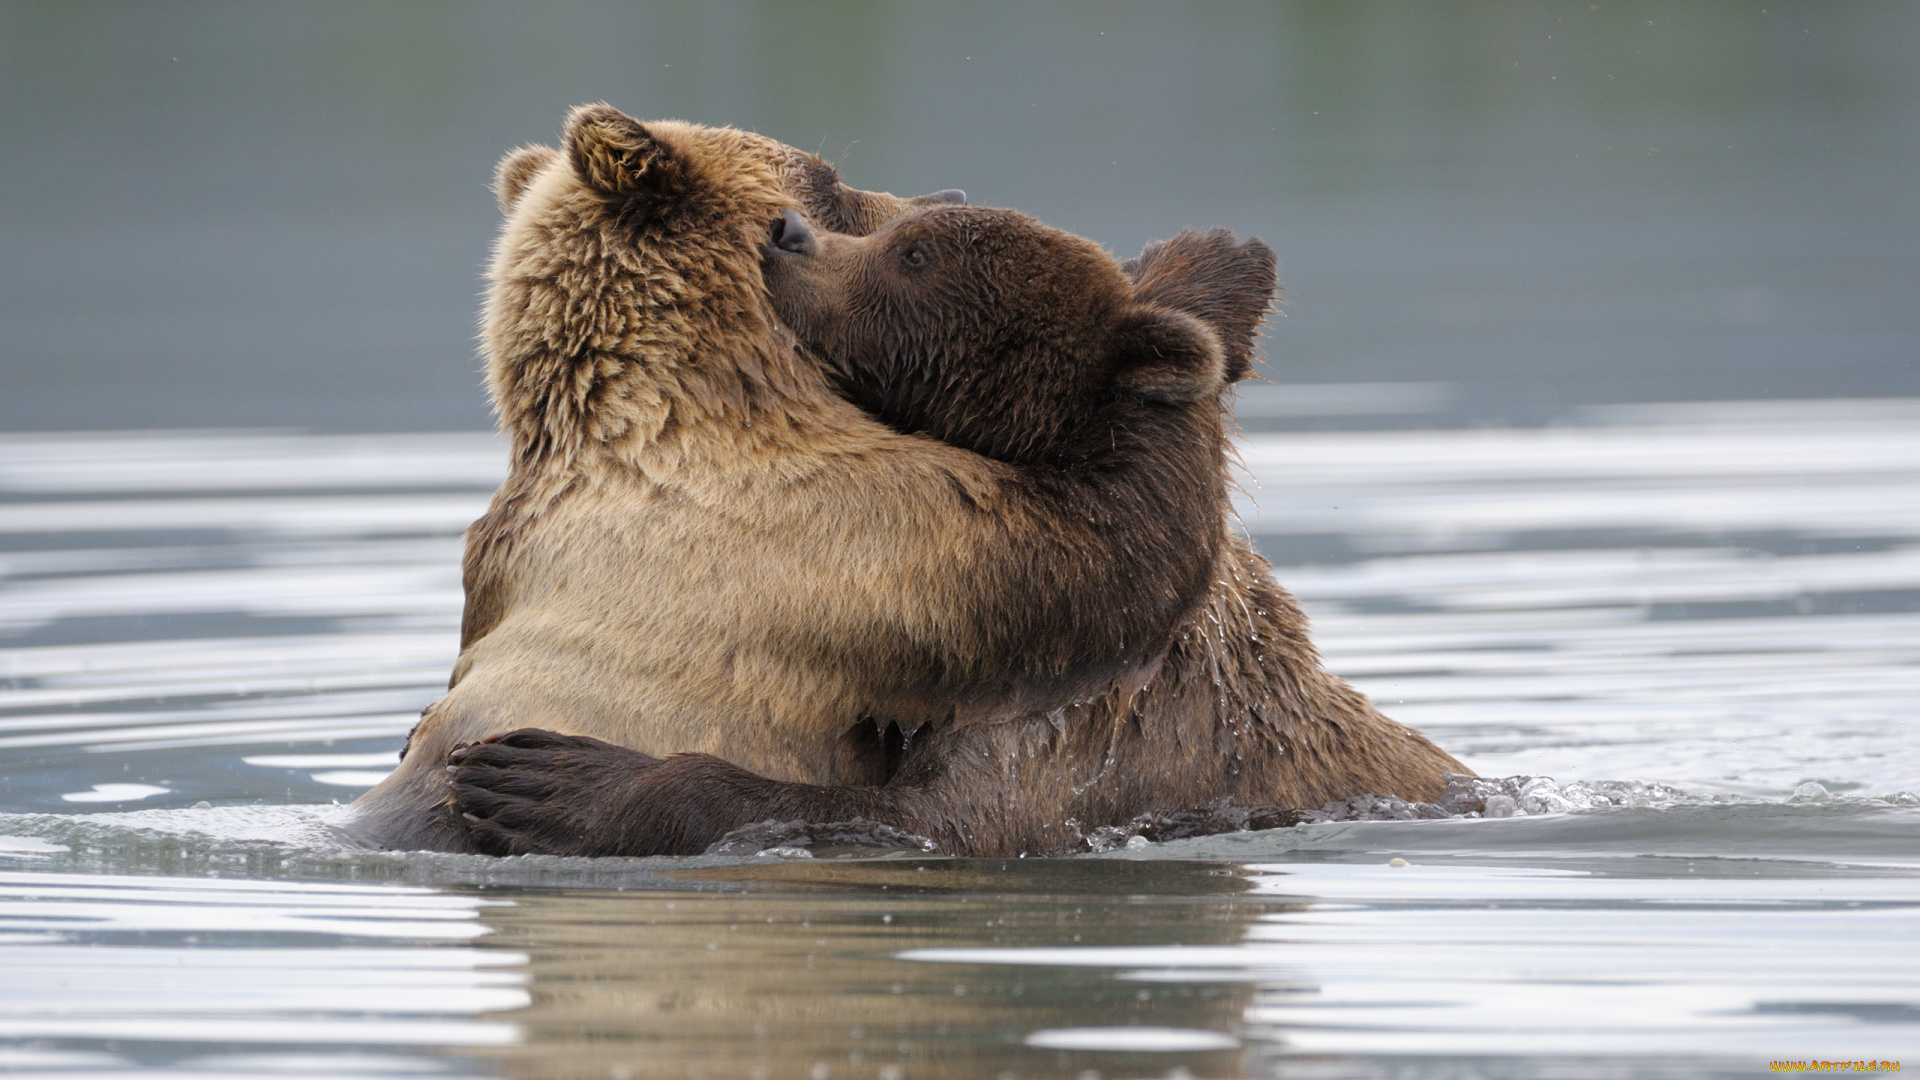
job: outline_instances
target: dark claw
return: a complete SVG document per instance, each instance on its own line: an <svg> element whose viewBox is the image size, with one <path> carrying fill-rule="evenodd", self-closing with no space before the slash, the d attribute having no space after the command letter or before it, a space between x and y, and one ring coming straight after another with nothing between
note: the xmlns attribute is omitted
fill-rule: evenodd
<svg viewBox="0 0 1920 1080"><path fill-rule="evenodd" d="M631 825L614 825L628 810L649 803L645 780L661 762L650 755L585 736L572 736L542 729L524 728L495 734L450 754L446 772L449 783L450 808L464 824L472 849L495 855L547 854L562 855L626 854ZM671 833L658 840L649 833L636 836L633 845L642 854L679 842Z"/></svg>

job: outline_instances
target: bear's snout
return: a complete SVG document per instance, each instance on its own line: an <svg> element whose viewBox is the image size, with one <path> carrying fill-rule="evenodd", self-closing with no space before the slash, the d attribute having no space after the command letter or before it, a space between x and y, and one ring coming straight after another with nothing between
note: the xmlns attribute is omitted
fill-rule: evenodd
<svg viewBox="0 0 1920 1080"><path fill-rule="evenodd" d="M794 255L808 256L816 253L818 245L814 232L803 216L793 209L788 209L772 223L768 242L774 250Z"/></svg>

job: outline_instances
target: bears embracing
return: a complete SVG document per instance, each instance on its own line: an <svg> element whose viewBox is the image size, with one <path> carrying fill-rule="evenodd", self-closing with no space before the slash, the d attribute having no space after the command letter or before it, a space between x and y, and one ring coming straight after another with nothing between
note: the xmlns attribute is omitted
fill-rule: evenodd
<svg viewBox="0 0 1920 1080"><path fill-rule="evenodd" d="M779 321L761 267L771 223L793 213L852 234L956 201L952 192L910 200L846 189L819 160L754 134L675 123L643 124L603 105L571 115L562 147L510 153L496 175L506 222L495 251L484 330L489 386L510 443L510 475L467 537L462 647L447 694L425 711L395 772L356 802L346 830L361 841L387 847L501 850L454 802L445 760L457 745L527 724L652 755L693 752L771 782L863 790L901 772L907 733L992 727L1142 685L1161 667L1169 641L1210 588L1224 537L1218 403L1229 351L1202 319L1140 297L1105 255L1103 285L1117 291L1094 360L1116 385L1134 377L1140 410L1156 408L1193 438L1131 438L1118 420L1103 458L1080 468L994 457L880 422L840 391L857 373L831 371Z"/></svg>
<svg viewBox="0 0 1920 1080"><path fill-rule="evenodd" d="M538 214L516 207L497 261L487 337L502 416L538 484L511 481L470 538L468 640L449 695L430 709L407 759L434 766L451 749L445 804L426 808L441 844L502 853L641 854L697 852L735 827L764 820L873 820L929 837L956 854L1035 854L1071 850L1087 830L1151 811L1222 805L1309 807L1368 792L1432 800L1461 765L1320 667L1299 608L1228 522L1222 389L1251 371L1252 340L1274 290L1272 253L1224 234L1186 234L1150 248L1126 271L1094 246L1016 214L931 200L851 230L728 153L702 157L706 132L604 117L621 151L595 155L575 114L566 157L529 183ZM621 273L682 288L659 303L605 286ZM523 400L501 390L532 373Z"/></svg>

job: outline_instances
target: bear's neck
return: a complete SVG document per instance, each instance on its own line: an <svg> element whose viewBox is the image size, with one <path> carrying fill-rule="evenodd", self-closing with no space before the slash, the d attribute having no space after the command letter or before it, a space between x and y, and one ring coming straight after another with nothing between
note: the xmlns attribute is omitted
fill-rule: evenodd
<svg viewBox="0 0 1920 1080"><path fill-rule="evenodd" d="M589 479L625 475L668 486L712 481L792 455L824 429L846 428L857 411L833 392L817 362L770 316L762 315L741 326L678 327L679 347L638 348L568 357L548 348L529 350L515 360L493 359L489 378L503 431L509 437L512 472L521 483L554 484L556 492Z"/></svg>

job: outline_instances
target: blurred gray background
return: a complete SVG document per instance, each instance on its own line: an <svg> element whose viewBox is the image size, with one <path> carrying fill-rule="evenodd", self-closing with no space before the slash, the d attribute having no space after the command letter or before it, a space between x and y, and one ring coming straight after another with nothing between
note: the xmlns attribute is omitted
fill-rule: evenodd
<svg viewBox="0 0 1920 1080"><path fill-rule="evenodd" d="M854 185L912 193L953 186L1091 237L1123 256L1182 227L1222 225L1267 239L1280 253L1288 305L1265 345L1272 380L1333 388L1273 391L1272 425L1540 423L1604 402L1920 394L1920 5L1905 3L954 3L112 3L0 2L0 430L288 426L329 432L477 428L489 424L473 342L482 267L497 219L486 185L495 158L522 141L553 141L569 105L603 98L634 114L742 126L824 153Z"/></svg>

